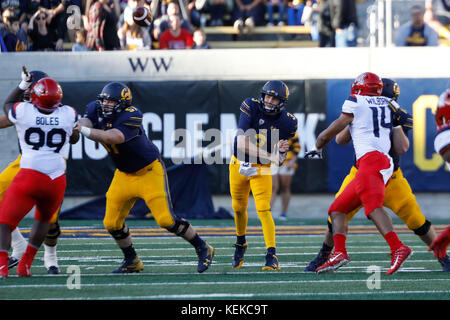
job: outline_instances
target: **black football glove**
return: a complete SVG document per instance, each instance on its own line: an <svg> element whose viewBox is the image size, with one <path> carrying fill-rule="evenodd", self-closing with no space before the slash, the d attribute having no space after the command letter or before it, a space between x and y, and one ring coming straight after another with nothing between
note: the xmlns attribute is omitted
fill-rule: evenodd
<svg viewBox="0 0 450 320"><path fill-rule="evenodd" d="M393 122L394 127L398 125L401 125L405 133L406 133L411 129L413 128L413 119L411 115L405 110L401 108L397 108L393 115L394 124Z"/></svg>

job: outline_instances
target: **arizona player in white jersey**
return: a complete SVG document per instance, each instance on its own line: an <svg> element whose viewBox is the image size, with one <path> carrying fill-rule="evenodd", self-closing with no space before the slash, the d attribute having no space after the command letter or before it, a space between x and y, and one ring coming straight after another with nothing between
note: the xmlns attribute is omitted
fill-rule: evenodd
<svg viewBox="0 0 450 320"><path fill-rule="evenodd" d="M440 154L446 163L448 169L450 169L450 89L448 89L440 95L438 102L438 106L435 115L436 122L437 128L437 132L435 138L434 145L436 153Z"/></svg>
<svg viewBox="0 0 450 320"><path fill-rule="evenodd" d="M440 95L438 102L438 106L435 114L435 118L437 127L437 131L434 143L435 151L440 154L446 163L447 168L450 169L450 87ZM447 252L447 248L450 243L450 225L444 231L443 230L431 245L429 250L433 250L435 256L441 258L446 256Z"/></svg>
<svg viewBox="0 0 450 320"><path fill-rule="evenodd" d="M48 231L51 219L62 202L66 186L66 162L64 158L69 139L74 144L78 139L78 133L72 131L76 121L76 112L71 106L61 105L62 90L57 82L49 78L43 78L34 85L30 96L31 102L18 102L9 110L8 119L16 128L22 153L19 172L5 193L0 206L0 277L8 277L8 252L11 240L11 233L30 210L36 205L35 222L31 231L27 248L19 262L16 273L20 276L31 276L30 269L35 256Z"/></svg>
<svg viewBox="0 0 450 320"><path fill-rule="evenodd" d="M310 157L317 155L321 158L321 149L348 125L355 149L358 171L354 179L334 201L331 205L328 213L331 217L333 228L334 252L326 262L316 269L316 273L331 272L348 263L350 259L346 250L347 214L351 212L362 205L366 215L374 223L389 245L392 253L391 267L387 270L387 275L396 272L413 251L401 242L393 229L392 220L383 207L385 187L393 172L393 163L389 153L391 146L390 134L392 130L391 113L387 98L381 97L383 82L375 73L366 72L357 77L352 84L352 95L343 103L341 116L319 135L316 142L316 150L308 152L305 156Z"/></svg>

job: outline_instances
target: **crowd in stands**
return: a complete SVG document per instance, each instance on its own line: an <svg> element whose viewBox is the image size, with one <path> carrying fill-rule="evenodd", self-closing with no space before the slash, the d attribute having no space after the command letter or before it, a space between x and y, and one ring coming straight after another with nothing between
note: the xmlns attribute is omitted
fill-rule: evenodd
<svg viewBox="0 0 450 320"><path fill-rule="evenodd" d="M172 49L210 49L203 27L230 25L240 32L247 32L256 26L264 26L305 25L311 27L311 39L321 47L330 46L356 46L359 24L356 13L356 0L184 0L152 0L121 0L0 0L1 15L0 20L0 43L2 52L27 51L61 51L65 50L80 51ZM135 24L132 17L133 10L139 6L145 6L154 12L152 25L148 27L141 27Z"/></svg>

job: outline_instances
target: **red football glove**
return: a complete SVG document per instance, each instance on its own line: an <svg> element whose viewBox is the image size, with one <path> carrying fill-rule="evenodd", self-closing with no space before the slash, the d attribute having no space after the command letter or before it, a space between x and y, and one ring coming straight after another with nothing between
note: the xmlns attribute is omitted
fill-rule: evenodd
<svg viewBox="0 0 450 320"><path fill-rule="evenodd" d="M439 234L437 238L433 241L428 250L429 251L433 250L434 252L434 256L437 258L441 258L441 259L445 257L447 253L447 246L449 245L450 241L450 226L449 225L444 231Z"/></svg>

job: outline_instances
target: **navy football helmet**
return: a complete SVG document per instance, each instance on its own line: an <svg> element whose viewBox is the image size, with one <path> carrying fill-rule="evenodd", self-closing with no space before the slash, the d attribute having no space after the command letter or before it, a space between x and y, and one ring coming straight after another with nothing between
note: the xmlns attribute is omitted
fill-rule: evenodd
<svg viewBox="0 0 450 320"><path fill-rule="evenodd" d="M34 85L40 80L44 78L49 78L49 75L42 71L37 70L33 70L28 73L32 75L32 83L30 87L26 90L25 91L23 95L23 100L29 102L31 102L30 94Z"/></svg>
<svg viewBox="0 0 450 320"><path fill-rule="evenodd" d="M382 93L381 95L386 97L394 99L396 102L399 96L400 92L400 90L398 84L394 80L387 78L382 78L383 86Z"/></svg>
<svg viewBox="0 0 450 320"><path fill-rule="evenodd" d="M276 115L280 113L285 107L287 103L289 95L289 90L287 86L284 82L276 80L266 82L261 91L260 106L263 112L267 115ZM266 95L272 96L277 98L281 100L278 105L269 104L271 108L266 107L267 102L263 102Z"/></svg>
<svg viewBox="0 0 450 320"><path fill-rule="evenodd" d="M97 98L99 101L101 108L101 113L104 118L112 118L115 114L120 112L131 105L132 100L132 96L131 91L127 86L121 83L117 82L111 82L106 85L98 96ZM117 103L115 105L107 104L104 101L106 100L113 101Z"/></svg>

